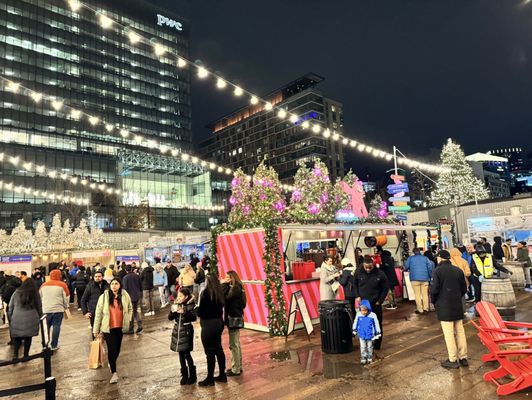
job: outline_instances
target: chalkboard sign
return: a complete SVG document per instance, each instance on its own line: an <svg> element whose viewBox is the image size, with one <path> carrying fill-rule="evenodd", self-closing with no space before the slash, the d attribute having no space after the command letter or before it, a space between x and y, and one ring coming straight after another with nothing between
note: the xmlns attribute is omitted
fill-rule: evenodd
<svg viewBox="0 0 532 400"><path fill-rule="evenodd" d="M292 333L293 333L295 329L296 313L299 311L308 336L310 342L310 334L313 334L314 329L308 310L306 303L300 289L292 294L290 302L289 316L288 327L286 338Z"/></svg>

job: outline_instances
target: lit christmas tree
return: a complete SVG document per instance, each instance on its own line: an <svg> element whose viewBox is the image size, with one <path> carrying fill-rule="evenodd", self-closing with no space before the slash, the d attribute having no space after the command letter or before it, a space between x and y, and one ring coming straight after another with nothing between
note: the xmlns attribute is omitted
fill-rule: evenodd
<svg viewBox="0 0 532 400"><path fill-rule="evenodd" d="M99 228L95 227L90 229L90 235L89 248L94 249L100 249L105 248L108 246L105 244L103 230Z"/></svg>
<svg viewBox="0 0 532 400"><path fill-rule="evenodd" d="M234 177L231 182L232 194L229 200L231 208L228 221L236 227L244 227L248 226L249 219L251 212L251 187L250 180L240 168L235 171Z"/></svg>
<svg viewBox="0 0 532 400"><path fill-rule="evenodd" d="M52 226L51 226L48 238L48 247L52 250L58 247L62 242L63 234L63 230L61 224L61 215L58 213L53 216L52 222Z"/></svg>
<svg viewBox="0 0 532 400"><path fill-rule="evenodd" d="M317 160L311 170L304 162L299 162L299 168L294 178L294 184L295 188L292 193L290 205L288 213L293 221L301 223L313 223L317 222L328 223L333 222L335 218L335 213L338 208L335 204L339 203L343 201L343 192L340 190L334 191L330 181L328 168L322 161Z"/></svg>
<svg viewBox="0 0 532 400"><path fill-rule="evenodd" d="M430 206L436 206L451 204L458 205L478 200L483 200L489 198L489 192L486 188L483 182L474 176L471 166L466 161L464 152L458 144L449 139L444 146L440 158L442 166L447 168L445 172L440 173L436 187L432 192L430 196Z"/></svg>
<svg viewBox="0 0 532 400"><path fill-rule="evenodd" d="M35 230L33 241L33 251L38 252L46 252L48 249L48 234L45 225L43 221L38 221Z"/></svg>
<svg viewBox="0 0 532 400"><path fill-rule="evenodd" d="M76 248L80 249L89 248L91 244L91 239L89 231L87 227L86 220L82 218L79 225L73 232L71 235L71 239L72 245ZM65 223L68 221L66 219Z"/></svg>
<svg viewBox="0 0 532 400"><path fill-rule="evenodd" d="M73 244L72 229L69 219L66 219L63 224L62 231L62 236L60 239L59 243L61 247L66 248L70 248L74 246Z"/></svg>
<svg viewBox="0 0 532 400"><path fill-rule="evenodd" d="M9 249L8 251L12 254L23 254L27 253L31 251L32 243L32 231L25 228L24 219L20 219L17 226L13 229L11 235L9 239Z"/></svg>
<svg viewBox="0 0 532 400"><path fill-rule="evenodd" d="M251 208L250 213L250 223L254 226L262 226L265 221L272 222L283 218L286 208L285 201L282 194L280 181L277 172L271 167L267 167L263 160L256 169L252 180L253 184L250 193L250 204Z"/></svg>
<svg viewBox="0 0 532 400"><path fill-rule="evenodd" d="M0 254L6 254L8 253L9 235L7 235L6 231L1 229L0 230Z"/></svg>

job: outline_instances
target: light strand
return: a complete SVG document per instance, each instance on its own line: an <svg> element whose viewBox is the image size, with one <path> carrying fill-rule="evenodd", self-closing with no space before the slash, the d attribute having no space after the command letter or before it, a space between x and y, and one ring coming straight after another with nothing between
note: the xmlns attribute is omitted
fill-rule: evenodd
<svg viewBox="0 0 532 400"><path fill-rule="evenodd" d="M142 43L153 46L155 55L162 61L161 55L165 54L169 54L175 57L175 65L179 68L183 68L189 66L195 67L198 78L204 79L210 76L214 78L215 86L221 90L232 86L234 95L238 97L246 94L249 98L249 104L255 106L260 103L264 111L276 110L275 115L282 120L287 120L296 125L300 118L296 114L290 113L282 106L274 105L269 101L225 78L216 72L210 71L202 65L198 65L185 57L175 53L172 49L165 47L152 39L149 39L141 35L130 27L119 22L111 19L113 25L121 27L122 33L129 38L131 44L135 44ZM324 138L339 142L344 146L355 147L360 151L373 156L387 161L391 161L393 157L391 153L363 143L361 141L353 139L335 131L331 132L328 128L324 128L319 124L315 123L311 125L305 120L301 125L302 128L311 127L315 134L322 133ZM421 162L405 157L398 159L398 163L406 165L413 168L425 170L426 172L439 173L445 171L445 168L440 166ZM77 11L81 6L93 12L100 20L100 25L106 30L109 26L109 16L102 20L102 13L88 5L78 0L68 0L73 11Z"/></svg>
<svg viewBox="0 0 532 400"><path fill-rule="evenodd" d="M66 204L71 203L79 205L89 205L89 199L83 197L79 197L69 196L53 193L49 191L41 190L37 190L33 188L27 187L20 185L16 185L12 182L7 182L0 179L0 189L10 190L16 193L24 193L25 195L43 198L45 198L51 201L54 201Z"/></svg>

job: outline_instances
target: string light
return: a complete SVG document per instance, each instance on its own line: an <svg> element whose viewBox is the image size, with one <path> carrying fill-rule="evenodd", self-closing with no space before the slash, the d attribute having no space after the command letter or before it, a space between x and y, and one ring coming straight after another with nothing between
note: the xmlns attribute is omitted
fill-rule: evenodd
<svg viewBox="0 0 532 400"><path fill-rule="evenodd" d="M7 89L13 92L13 93L17 93L19 89L20 85L19 83L14 82L10 81L7 86Z"/></svg>
<svg viewBox="0 0 532 400"><path fill-rule="evenodd" d="M165 53L166 53L166 48L162 45L158 43L155 43L154 46L154 51L156 55L160 57L161 56Z"/></svg>
<svg viewBox="0 0 532 400"><path fill-rule="evenodd" d="M41 101L42 97L43 97L41 93L35 92L34 91L31 95L32 99L37 103L39 103Z"/></svg>
<svg viewBox="0 0 532 400"><path fill-rule="evenodd" d="M113 23L113 20L105 15L104 14L100 14L99 18L101 27L104 29L110 29Z"/></svg>
<svg viewBox="0 0 532 400"><path fill-rule="evenodd" d="M49 192L36 190L32 188L18 185L17 186L12 182L6 182L0 179L0 188L8 190L12 190L18 193L24 192L26 194L30 196L41 197L54 201L57 200L63 203L72 203L80 205L89 205L89 200L85 198L81 197L76 197L64 196Z"/></svg>
<svg viewBox="0 0 532 400"><path fill-rule="evenodd" d="M189 64L196 66L198 77L202 79L212 75L216 80L216 86L221 89L228 85L234 87L233 94L236 96L240 96L245 92L250 95L250 101L252 105L262 103L265 111L269 111L281 106L275 106L268 101L248 91L244 91L241 87L223 78L217 74L209 71L204 66L197 66L196 64L180 55L173 53L172 49L165 48L161 45L141 36L140 34L135 33L134 40L131 40L131 28L115 20L114 21L100 12L77 0L78 5L87 8L99 16L102 26L115 24L122 27L122 32L129 37L131 42L137 43L141 42L154 46L154 52L159 56L163 54L162 51L167 52L176 57L176 63L177 67L182 68ZM333 133L330 137L335 141L341 140L342 145L348 145L355 147L352 143L351 138L348 138L338 133ZM434 166L431 164L419 163L419 168L436 172L440 172L444 170L441 166ZM383 158L389 161L388 157L390 153L382 151L384 155L377 153L376 157ZM282 119L286 118L286 110L277 112L277 116ZM320 133L321 127L315 124L312 129L314 133ZM304 122L300 125L303 129L308 129L311 125ZM368 152L368 154L373 154L373 152Z"/></svg>
<svg viewBox="0 0 532 400"><path fill-rule="evenodd" d="M141 40L141 36L136 33L135 31L131 30L128 33L128 37L130 41L131 44L136 44Z"/></svg>
<svg viewBox="0 0 532 400"><path fill-rule="evenodd" d="M72 11L76 12L80 9L81 5L79 1L77 0L68 0L69 5L72 10Z"/></svg>

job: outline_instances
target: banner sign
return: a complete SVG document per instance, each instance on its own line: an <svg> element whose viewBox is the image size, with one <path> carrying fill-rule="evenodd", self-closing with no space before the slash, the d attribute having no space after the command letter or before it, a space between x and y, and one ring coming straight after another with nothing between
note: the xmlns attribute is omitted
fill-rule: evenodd
<svg viewBox="0 0 532 400"><path fill-rule="evenodd" d="M408 183L405 182L405 176L396 174L392 174L390 177L394 183L387 186L387 192L393 196L388 199L392 206L388 206L388 210L394 214L397 220L401 221L405 221L407 219L406 214L412 209L409 205L410 200L409 196L404 195L409 192L409 188Z"/></svg>

